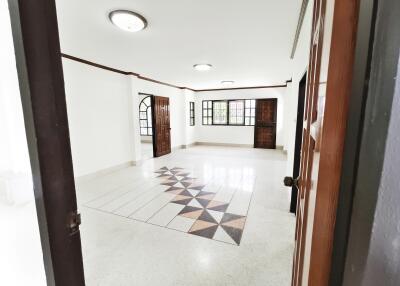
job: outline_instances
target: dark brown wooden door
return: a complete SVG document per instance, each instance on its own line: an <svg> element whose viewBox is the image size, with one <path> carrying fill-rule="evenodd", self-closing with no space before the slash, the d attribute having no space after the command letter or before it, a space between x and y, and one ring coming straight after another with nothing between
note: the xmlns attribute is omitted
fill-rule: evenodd
<svg viewBox="0 0 400 286"><path fill-rule="evenodd" d="M158 157L167 154L171 152L170 119L169 98L167 97L154 96L152 105L153 111L153 134L153 139L154 157Z"/></svg>
<svg viewBox="0 0 400 286"><path fill-rule="evenodd" d="M254 148L276 149L276 128L277 106L277 99L256 99L256 113L254 135Z"/></svg>

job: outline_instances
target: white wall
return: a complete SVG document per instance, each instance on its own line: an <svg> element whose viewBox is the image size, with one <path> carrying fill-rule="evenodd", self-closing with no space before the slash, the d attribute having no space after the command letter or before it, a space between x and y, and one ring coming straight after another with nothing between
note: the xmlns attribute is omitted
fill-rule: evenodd
<svg viewBox="0 0 400 286"><path fill-rule="evenodd" d="M298 42L296 52L292 61L292 83L288 87L288 91L285 97L285 104L286 112L285 110L286 124L285 128L286 130L286 138L285 138L287 149L287 166L286 171L287 175L292 176L293 169L294 155L295 137L297 117L297 107L298 101L299 83L307 69L309 56L309 51L311 35L312 13L313 1L309 1L303 23Z"/></svg>
<svg viewBox="0 0 400 286"><path fill-rule="evenodd" d="M185 112L184 113L185 117L183 129L184 129L184 140L183 145L187 146L192 144L196 142L196 135L197 129L201 124L201 120L197 119L196 116L198 103L196 102L196 98L198 94L190 90L185 89L183 92L185 100L184 107ZM195 124L194 126L190 126L190 102L194 102L195 104Z"/></svg>
<svg viewBox="0 0 400 286"><path fill-rule="evenodd" d="M245 99L268 98L278 98L277 115L277 134L276 143L279 147L285 145L285 132L283 128L284 114L284 98L286 90L286 87L279 88L269 88L245 90L228 90L218 91L196 92L196 142L218 143L239 144L253 145L254 141L254 126L222 126L202 125L202 101L205 100L232 99Z"/></svg>
<svg viewBox="0 0 400 286"><path fill-rule="evenodd" d="M77 177L132 161L133 155L132 142L130 136L130 119L128 111L130 86L127 76L97 68L63 58L63 65L66 96L72 154L75 176Z"/></svg>
<svg viewBox="0 0 400 286"><path fill-rule="evenodd" d="M141 161L140 144L139 117L139 106L140 100L139 93L146 93L170 98L171 148L178 147L187 143L185 122L189 107L186 105L186 91L142 80L132 76L128 76L105 70L67 59L63 59L63 65L69 124L75 177L79 177L124 164ZM194 96L187 93L190 99Z"/></svg>

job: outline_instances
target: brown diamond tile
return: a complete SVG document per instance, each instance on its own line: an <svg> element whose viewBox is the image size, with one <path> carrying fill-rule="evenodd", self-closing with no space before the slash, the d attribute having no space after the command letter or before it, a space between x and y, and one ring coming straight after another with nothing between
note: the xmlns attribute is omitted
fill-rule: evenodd
<svg viewBox="0 0 400 286"><path fill-rule="evenodd" d="M177 196L170 202L178 204L187 205L192 199L192 197L185 196L179 195Z"/></svg>
<svg viewBox="0 0 400 286"><path fill-rule="evenodd" d="M202 214L203 210L203 209L195 207L189 206L185 206L178 215L189 218L196 219Z"/></svg>
<svg viewBox="0 0 400 286"><path fill-rule="evenodd" d="M221 221L221 224L224 223L231 221L236 220L243 218L246 218L243 216L230 213L225 213Z"/></svg>
<svg viewBox="0 0 400 286"><path fill-rule="evenodd" d="M225 231L235 242L238 246L240 243L243 231L242 229L239 229L223 225L220 226L225 230Z"/></svg>
<svg viewBox="0 0 400 286"><path fill-rule="evenodd" d="M193 225L189 231L191 233L196 231L205 229L210 227L217 226L219 226L215 223L200 220L196 220L196 221Z"/></svg>
<svg viewBox="0 0 400 286"><path fill-rule="evenodd" d="M225 212L229 205L228 203L217 201L209 201L211 202L207 205L207 209L223 212Z"/></svg>
<svg viewBox="0 0 400 286"><path fill-rule="evenodd" d="M194 198L205 208L210 202L210 200L202 199L198 198Z"/></svg>
<svg viewBox="0 0 400 286"><path fill-rule="evenodd" d="M182 190L183 191L185 190L182 188L171 186L173 187L171 187L164 191L166 192L176 194L178 195L181 194Z"/></svg>
<svg viewBox="0 0 400 286"><path fill-rule="evenodd" d="M246 217L244 217L237 219L228 221L226 222L222 222L221 225L230 227L235 228L241 229L243 230L245 225L246 219Z"/></svg>
<svg viewBox="0 0 400 286"><path fill-rule="evenodd" d="M218 223L210 213L206 210L204 210L204 212L200 215L198 219L202 221L206 221L212 223L218 224Z"/></svg>

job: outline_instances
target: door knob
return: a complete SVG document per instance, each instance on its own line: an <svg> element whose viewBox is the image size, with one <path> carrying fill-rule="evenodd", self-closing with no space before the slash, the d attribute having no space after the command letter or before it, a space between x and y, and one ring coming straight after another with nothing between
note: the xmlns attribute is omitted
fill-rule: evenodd
<svg viewBox="0 0 400 286"><path fill-rule="evenodd" d="M284 185L287 187L292 187L294 186L298 188L298 185L299 177L295 179L292 178L294 177L290 177L288 176L284 178Z"/></svg>

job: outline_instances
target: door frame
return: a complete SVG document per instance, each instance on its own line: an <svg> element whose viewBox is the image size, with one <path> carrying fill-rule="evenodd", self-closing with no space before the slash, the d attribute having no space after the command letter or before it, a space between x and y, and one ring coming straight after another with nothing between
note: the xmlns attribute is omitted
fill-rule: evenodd
<svg viewBox="0 0 400 286"><path fill-rule="evenodd" d="M152 128L152 142L153 158L155 158L156 151L155 148L155 127L153 123L154 121L153 115L154 111L154 95L152 94L142 92L138 92L139 96L141 95L145 95L146 97L150 97L151 118ZM139 131L141 127L140 125L140 100L138 108L139 110ZM140 130L139 133L140 135Z"/></svg>
<svg viewBox="0 0 400 286"><path fill-rule="evenodd" d="M55 1L51 0L25 1L8 0L21 99L34 188L34 193L47 285L67 286L72 285L85 286L79 225L81 216L77 213L77 205L69 133L60 46Z"/></svg>
<svg viewBox="0 0 400 286"><path fill-rule="evenodd" d="M332 266L330 281L331 285L361 285L366 272L373 271L380 278L382 268L377 269L374 265L367 270L366 266L375 216L375 211L381 179L386 142L399 58L400 37L398 30L400 19L394 11L400 11L400 3L396 0L379 1L369 0L363 0L360 10L353 83L350 105L350 116L347 124L349 129L346 135L346 140L344 160L345 164L342 174L333 249ZM373 44L379 41L378 45Z"/></svg>

